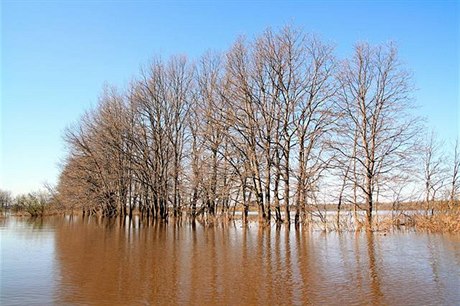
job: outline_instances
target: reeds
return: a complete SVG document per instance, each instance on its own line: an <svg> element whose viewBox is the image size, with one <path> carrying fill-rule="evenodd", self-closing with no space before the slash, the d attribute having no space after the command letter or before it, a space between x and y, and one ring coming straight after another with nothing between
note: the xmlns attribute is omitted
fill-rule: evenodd
<svg viewBox="0 0 460 306"><path fill-rule="evenodd" d="M456 233L460 232L460 210L456 209L448 212L439 212L432 215L424 215L422 214L413 216L414 222L414 227L421 230L427 230L431 232L449 232Z"/></svg>

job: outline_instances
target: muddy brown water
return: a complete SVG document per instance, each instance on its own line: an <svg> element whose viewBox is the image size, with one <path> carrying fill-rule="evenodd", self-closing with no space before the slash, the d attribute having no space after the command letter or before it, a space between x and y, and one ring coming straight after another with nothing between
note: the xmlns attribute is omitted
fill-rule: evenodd
<svg viewBox="0 0 460 306"><path fill-rule="evenodd" d="M411 231L399 231L387 234L379 233L326 233L317 231L258 226L254 223L245 228L238 222L211 226L164 223L145 224L136 220L122 224L120 220L105 220L62 217L35 219L9 217L0 221L1 272L0 305L175 305L450 305L460 305L460 235L423 233Z"/></svg>

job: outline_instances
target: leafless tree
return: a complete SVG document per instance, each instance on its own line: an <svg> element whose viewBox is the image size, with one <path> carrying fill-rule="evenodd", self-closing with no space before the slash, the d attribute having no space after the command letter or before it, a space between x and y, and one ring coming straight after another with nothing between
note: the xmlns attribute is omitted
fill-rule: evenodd
<svg viewBox="0 0 460 306"><path fill-rule="evenodd" d="M356 211L364 207L367 213L367 222L371 224L373 211L379 198L394 190L392 181L403 177L413 162L417 120L410 115L411 99L410 75L399 64L394 46L371 47L365 44L358 45L352 58L339 64L333 54L333 47L317 38L289 25L279 31L268 30L253 40L239 39L225 54L209 53L193 63L181 55L165 60L156 58L143 68L124 92L108 87L104 91L96 108L86 113L77 124L66 130L65 139L69 149L57 189L59 197L67 207L87 213L101 213L107 216L130 215L137 209L144 218L180 217L186 210L194 218L212 219L220 214L230 217L230 207L243 209L243 219L247 221L251 205L257 207L260 221L290 222L291 210L295 209L294 223L299 224L306 220L306 213L314 207L318 208L319 199L326 198L336 201L339 215L343 203L352 204ZM451 199L457 194L458 161L453 171ZM337 185L336 193L320 189L327 184Z"/></svg>
<svg viewBox="0 0 460 306"><path fill-rule="evenodd" d="M12 203L12 199L13 201L12 195L10 191L2 190L0 190L0 207L2 211L10 207Z"/></svg>
<svg viewBox="0 0 460 306"><path fill-rule="evenodd" d="M442 144L433 131L428 137L424 146L422 155L423 165L423 176L425 195L425 202L429 211L433 214L434 208L434 204L437 198L438 192L445 186L445 175L446 169L444 169L444 157L441 150Z"/></svg>
<svg viewBox="0 0 460 306"><path fill-rule="evenodd" d="M339 136L340 140L334 146L335 150L347 158L353 159L356 163L354 170L355 183L361 194L366 207L367 223L371 225L374 206L379 186L391 183L391 176L405 169L410 164L415 148L417 132L416 128L417 118L411 116L409 112L411 108L411 96L410 75L403 69L398 60L396 49L393 45L373 47L366 44L360 44L356 46L354 56L349 60L344 62L339 76L340 86L338 101L341 114L343 133ZM355 145L356 151L348 148Z"/></svg>

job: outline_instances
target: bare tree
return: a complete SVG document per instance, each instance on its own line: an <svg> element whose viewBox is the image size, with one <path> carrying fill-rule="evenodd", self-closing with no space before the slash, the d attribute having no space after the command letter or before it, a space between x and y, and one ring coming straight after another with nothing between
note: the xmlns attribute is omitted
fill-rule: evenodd
<svg viewBox="0 0 460 306"><path fill-rule="evenodd" d="M12 199L12 195L10 191L2 190L0 190L0 207L2 211L9 208L11 206L13 198Z"/></svg>
<svg viewBox="0 0 460 306"><path fill-rule="evenodd" d="M371 47L365 43L356 46L354 56L349 60L344 62L339 78L341 87L339 91L338 102L342 116L343 132L340 136L341 140L333 147L342 155L356 161L355 176L355 183L362 195L366 207L367 223L371 225L374 206L378 186L391 183L388 178L400 171L404 171L410 163L416 140L416 130L417 118L413 118L408 112L411 108L411 97L410 76L401 66L397 58L396 48L391 45L387 46ZM352 155L353 150L347 149L351 144L356 144L356 154ZM358 141L354 141L355 135L359 136Z"/></svg>
<svg viewBox="0 0 460 306"><path fill-rule="evenodd" d="M451 208L455 207L458 200L458 196L460 188L460 146L459 139L457 138L454 146L452 159L451 162L451 166L450 189L449 194L450 206Z"/></svg>
<svg viewBox="0 0 460 306"><path fill-rule="evenodd" d="M334 57L332 46L293 27L286 27L279 31L267 30L253 40L239 39L226 54L208 53L194 64L181 55L165 61L157 58L141 70L139 75L123 93L107 86L96 108L86 113L77 124L66 131L65 139L69 148L58 186L58 196L67 207L87 213L101 213L107 216L130 215L137 209L143 217L165 219L181 216L187 209L193 218L214 218L220 214L228 217L233 204L233 215L238 207L242 207L243 219L247 221L251 205L257 207L260 222L290 222L291 211L295 212L294 224L306 221L306 213L321 206L319 200L325 198L338 203L338 224L343 203L353 204L356 220L358 209L366 209L367 224L372 224L372 215L378 201L392 193L402 194L393 182L404 181L413 162L416 134L417 119L410 115L411 99L410 76L399 63L395 46L370 47L366 44L357 45L353 56L340 65ZM452 203L458 192L459 155L456 148L450 194ZM322 189L327 184L336 184L336 194ZM432 180L430 176L430 198L433 198Z"/></svg>
<svg viewBox="0 0 460 306"><path fill-rule="evenodd" d="M435 133L433 131L428 137L424 146L422 155L423 165L423 177L425 193L425 200L427 211L431 211L433 215L435 200L436 202L438 192L444 187L445 181L444 157L441 151L442 144L436 137Z"/></svg>

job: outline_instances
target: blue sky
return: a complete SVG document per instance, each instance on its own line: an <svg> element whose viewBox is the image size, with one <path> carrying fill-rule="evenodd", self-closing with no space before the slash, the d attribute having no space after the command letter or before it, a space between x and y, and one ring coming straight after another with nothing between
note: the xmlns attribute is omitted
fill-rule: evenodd
<svg viewBox="0 0 460 306"><path fill-rule="evenodd" d="M208 50L226 50L240 34L251 38L260 33L267 27L278 28L286 24L294 24L336 45L336 53L340 58L349 55L357 41L367 41L373 44L395 41L399 47L401 59L413 73L417 90L413 93L420 108L416 111L427 118L427 124L435 129L439 135L451 142L459 133L459 1L453 1L214 1L184 2L133 1L13 1L3 0L1 4L1 89L0 188L11 190L15 194L39 189L44 182L56 183L59 172L59 163L64 156L65 149L61 136L65 127L77 120L84 110L95 104L105 82L124 87L136 75L140 66L156 55L186 54L193 59Z"/></svg>

